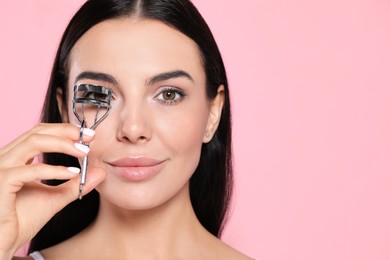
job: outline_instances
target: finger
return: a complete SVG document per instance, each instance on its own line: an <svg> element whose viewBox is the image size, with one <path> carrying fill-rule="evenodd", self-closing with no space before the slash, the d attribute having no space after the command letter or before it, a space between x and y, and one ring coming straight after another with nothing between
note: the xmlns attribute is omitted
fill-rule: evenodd
<svg viewBox="0 0 390 260"><path fill-rule="evenodd" d="M55 166L44 164L34 164L30 165L7 169L0 173L0 177L1 193L15 193L19 191L24 184L36 181L46 180L53 179L60 180L64 180L73 178L78 175L81 169L74 167Z"/></svg>
<svg viewBox="0 0 390 260"><path fill-rule="evenodd" d="M58 136L67 139L78 141L80 137L80 127L71 124L65 123L43 123L34 127L20 136L10 143L4 147L0 149L0 156L6 153L26 140L30 136L34 134L38 134ZM89 142L93 140L95 132L90 129L84 129L83 134L83 142Z"/></svg>
<svg viewBox="0 0 390 260"><path fill-rule="evenodd" d="M46 124L48 123L44 124L41 124L41 129L38 125L38 132L42 134L53 135L61 136L64 137L68 138L72 140L79 141L80 135L80 126L72 125L74 124L64 123L54 123ZM95 132L94 130L88 128L84 128L82 134L83 134L82 138L83 142L89 142L94 138Z"/></svg>
<svg viewBox="0 0 390 260"><path fill-rule="evenodd" d="M78 197L79 183L79 176L73 176L75 177L58 186L50 186L34 183L27 184L18 194L18 198L16 202L16 207L21 216L31 216L28 218L19 218L21 230L29 229L31 236L22 241L28 240L38 232L50 218ZM88 176L86 184L84 186L84 194L86 194L93 190L98 184L104 180L106 174L102 169L92 168L88 172Z"/></svg>
<svg viewBox="0 0 390 260"><path fill-rule="evenodd" d="M39 187L40 191L48 190L48 186L41 183L33 182L37 180L53 179L64 180L74 178L78 175L79 169L75 168L68 168L61 166L54 166L42 164L36 164L34 165L29 165L21 167L4 170L0 173L0 199L1 211L5 212L14 208L13 204L16 196L22 188L27 187ZM32 198L31 194L27 197ZM47 196L43 199L47 200Z"/></svg>
<svg viewBox="0 0 390 260"><path fill-rule="evenodd" d="M51 135L39 134L34 133L27 137L25 141L17 145L10 150L5 154L2 155L0 161L0 166L4 168L10 167L21 166L25 164L37 155L43 153L62 153L70 155L76 157L80 158L88 154L89 148L85 146L71 140L56 136Z"/></svg>
<svg viewBox="0 0 390 260"><path fill-rule="evenodd" d="M63 184L56 186L55 192L50 196L51 206L53 209L55 214L68 204L79 197L79 178L76 177ZM102 169L98 168L88 168L88 174L86 182L83 187L83 196L90 192L104 180L106 176L106 172Z"/></svg>

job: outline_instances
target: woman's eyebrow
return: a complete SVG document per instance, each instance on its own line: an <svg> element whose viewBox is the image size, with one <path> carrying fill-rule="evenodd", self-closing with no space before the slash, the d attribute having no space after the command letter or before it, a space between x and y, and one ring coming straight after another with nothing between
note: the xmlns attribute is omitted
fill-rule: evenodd
<svg viewBox="0 0 390 260"><path fill-rule="evenodd" d="M159 74L147 79L146 81L146 85L151 85L158 82L163 81L174 78L184 77L190 80L190 81L194 82L193 78L190 75L190 74L182 70L176 70L174 71L166 72Z"/></svg>
<svg viewBox="0 0 390 260"><path fill-rule="evenodd" d="M85 72L81 72L76 78L75 82L76 82L83 79L88 79L92 80L103 81L110 84L117 85L117 82L114 77L108 74L95 72L89 71L83 71Z"/></svg>

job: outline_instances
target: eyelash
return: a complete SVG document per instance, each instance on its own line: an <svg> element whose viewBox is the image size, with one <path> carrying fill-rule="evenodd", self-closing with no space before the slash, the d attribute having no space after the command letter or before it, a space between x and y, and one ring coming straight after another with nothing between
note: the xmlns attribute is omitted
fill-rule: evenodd
<svg viewBox="0 0 390 260"><path fill-rule="evenodd" d="M155 99L161 103L168 105L173 105L178 103L181 102L186 95L183 91L171 86L163 88L155 98ZM167 92L170 92L175 95L175 99L173 100L164 100L162 96L161 99L158 98ZM96 94L93 92L89 92L84 95L85 97L92 94ZM112 100L114 100L116 99L114 94L112 90Z"/></svg>
<svg viewBox="0 0 390 260"><path fill-rule="evenodd" d="M89 92L84 93L83 97L90 97L90 95L94 95L99 94L99 93L91 91ZM116 98L112 89L108 87L103 87L110 90L111 90L111 100L115 100ZM92 99L98 99L100 98L92 97ZM104 97L103 99L105 99Z"/></svg>
<svg viewBox="0 0 390 260"><path fill-rule="evenodd" d="M96 92L91 92L93 91L89 92L88 92L83 95L84 97L94 99L99 99L97 100L101 99L104 100L106 99L106 95L101 94ZM103 96L103 98L99 98L95 96L98 95L100 95L99 94Z"/></svg>
<svg viewBox="0 0 390 260"><path fill-rule="evenodd" d="M160 92L155 98L158 101L164 104L169 105L173 105L178 103L181 102L186 95L184 92L176 88L172 87L164 87ZM175 98L172 100L164 100L164 98L162 96L164 93L168 93L169 92L175 95ZM162 97L160 98L159 98L160 96Z"/></svg>

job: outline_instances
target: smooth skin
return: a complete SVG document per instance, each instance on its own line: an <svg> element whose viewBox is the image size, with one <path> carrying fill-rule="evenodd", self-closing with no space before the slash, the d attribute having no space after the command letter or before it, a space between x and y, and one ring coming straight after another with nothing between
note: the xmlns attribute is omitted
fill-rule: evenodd
<svg viewBox="0 0 390 260"><path fill-rule="evenodd" d="M249 259L209 233L199 222L192 207L189 195L189 181L199 161L202 143L209 142L218 126L224 101L224 87L220 86L214 100L206 98L205 75L198 48L192 40L174 29L158 21L125 18L105 21L95 26L82 36L72 50L69 61L69 90L75 83L97 84L113 89L112 108L109 115L97 128L95 138L91 137L87 183L83 189L86 193L95 187L100 194L100 206L97 219L85 230L66 241L41 252L46 259ZM72 131L65 131L62 125L40 125L1 150L1 154L12 161L1 166L1 187L8 191L6 204L1 201L0 209L5 209L8 214L0 219L1 229L12 238L0 244L2 252L10 252L29 240L50 217L68 203L77 197L78 178L59 167L45 166L49 170L30 169L28 164L35 155L53 150L81 158L84 154L77 151L72 143L78 139L79 129L70 125L79 123L71 112L71 104L61 104L61 92L57 92L62 116L69 124L63 124ZM114 161L125 158L137 158L142 157L163 161L163 167L156 175L141 181L129 181L118 176L110 166ZM46 178L73 178L61 187L47 187L31 181ZM52 143L40 140L42 131L54 136ZM31 197L32 189L38 186L40 190L39 196ZM37 206L47 208L47 212L34 212ZM13 158L22 158L19 163L26 169L19 169L18 162ZM85 72L94 72L86 77L79 77ZM53 200L47 204L47 197ZM20 219L14 216L28 216ZM96 77L97 73L106 77ZM15 196L21 200L15 202ZM22 221L32 222L27 224Z"/></svg>

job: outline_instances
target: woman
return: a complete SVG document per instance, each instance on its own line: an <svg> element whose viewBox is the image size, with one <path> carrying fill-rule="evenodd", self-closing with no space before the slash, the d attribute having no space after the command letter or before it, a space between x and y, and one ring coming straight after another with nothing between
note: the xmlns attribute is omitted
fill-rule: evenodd
<svg viewBox="0 0 390 260"><path fill-rule="evenodd" d="M196 9L189 1L179 0L90 0L85 3L72 19L62 38L54 64L43 111L43 124L32 129L0 150L0 259L10 259L18 247L32 239L29 250L36 259L247 259L249 258L218 240L221 234L231 195L231 132L228 84L224 67L218 48L208 27ZM84 130L83 141L89 143L90 147L78 144L80 129L78 120L72 112L72 88L80 84L92 84L112 89L111 113L100 123L95 132L91 129ZM83 188L84 199L78 201L79 161L88 154L89 159L87 181ZM33 157L44 152L44 163L31 164Z"/></svg>

